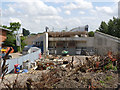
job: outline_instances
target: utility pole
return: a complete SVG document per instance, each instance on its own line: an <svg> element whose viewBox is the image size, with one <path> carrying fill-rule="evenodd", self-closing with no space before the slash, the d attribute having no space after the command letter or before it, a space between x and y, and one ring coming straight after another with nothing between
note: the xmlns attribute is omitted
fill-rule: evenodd
<svg viewBox="0 0 120 90"><path fill-rule="evenodd" d="M52 31L54 31L54 27L53 26Z"/></svg>
<svg viewBox="0 0 120 90"><path fill-rule="evenodd" d="M21 40L18 32L19 28L17 31L16 40L16 45L20 47L20 53L21 51Z"/></svg>
<svg viewBox="0 0 120 90"><path fill-rule="evenodd" d="M67 32L68 29L66 25L65 29Z"/></svg>

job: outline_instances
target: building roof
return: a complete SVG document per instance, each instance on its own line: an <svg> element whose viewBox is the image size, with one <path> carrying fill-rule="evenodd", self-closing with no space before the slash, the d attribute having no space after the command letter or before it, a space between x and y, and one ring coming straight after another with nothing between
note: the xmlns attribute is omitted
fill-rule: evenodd
<svg viewBox="0 0 120 90"><path fill-rule="evenodd" d="M83 32L79 31L74 32L68 31L70 32L48 32L49 37L68 37L78 35L84 34L88 34L88 32L86 31L81 31Z"/></svg>
<svg viewBox="0 0 120 90"><path fill-rule="evenodd" d="M5 29L7 28L0 27L1 30L10 31L12 30L9 29Z"/></svg>
<svg viewBox="0 0 120 90"><path fill-rule="evenodd" d="M27 37L24 41L27 45L33 45L33 41L37 40L40 36L39 34L35 35L32 35Z"/></svg>
<svg viewBox="0 0 120 90"><path fill-rule="evenodd" d="M71 29L70 31L74 32L78 31L82 31L80 32L84 31L88 31L89 26L87 25L83 26L81 26Z"/></svg>

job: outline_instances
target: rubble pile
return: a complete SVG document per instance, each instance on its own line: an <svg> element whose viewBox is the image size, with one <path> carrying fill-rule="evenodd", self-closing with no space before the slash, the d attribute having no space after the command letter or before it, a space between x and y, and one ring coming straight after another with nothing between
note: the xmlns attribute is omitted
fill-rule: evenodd
<svg viewBox="0 0 120 90"><path fill-rule="evenodd" d="M117 74L111 71L101 72L90 72L84 73L80 71L78 71L73 74L69 75L70 72L72 73L72 71L71 71L67 72L64 68L60 67L61 68L57 68L50 70L46 70L43 72L39 70L37 70L31 73L27 73L18 75L18 79L16 85L20 84L19 85L20 87L18 88L29 88L27 87L32 88L116 88L118 83L118 78ZM14 80L16 77L17 76L14 76ZM11 79L8 80L10 81L13 79L9 80ZM8 83L7 80L6 83ZM10 76L9 78L11 78Z"/></svg>
<svg viewBox="0 0 120 90"><path fill-rule="evenodd" d="M67 56L63 57L59 56L47 56L46 59L36 61L37 68L36 69L32 69L28 72L23 74L18 74L18 81L21 81L21 84L18 85L20 85L24 88L117 88L118 82L117 64L117 59L109 53L108 56L104 57L105 58L98 56Z"/></svg>
<svg viewBox="0 0 120 90"><path fill-rule="evenodd" d="M69 88L67 87L72 88L90 88L88 87L95 88L112 88L110 87L114 88L118 86L117 85L118 79L117 74L114 73L110 71L104 72L97 72L99 73L91 72L83 73L79 71L73 74L69 75L68 74L67 72L65 76L63 76L62 80L54 85L55 88L59 88L63 87L64 88Z"/></svg>

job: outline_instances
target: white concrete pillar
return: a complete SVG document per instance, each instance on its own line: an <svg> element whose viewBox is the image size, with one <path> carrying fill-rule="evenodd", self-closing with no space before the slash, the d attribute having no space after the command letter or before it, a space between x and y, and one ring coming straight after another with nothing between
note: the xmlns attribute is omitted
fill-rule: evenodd
<svg viewBox="0 0 120 90"><path fill-rule="evenodd" d="M48 34L47 31L44 35L43 41L44 49L44 53L45 55L49 55L48 46Z"/></svg>

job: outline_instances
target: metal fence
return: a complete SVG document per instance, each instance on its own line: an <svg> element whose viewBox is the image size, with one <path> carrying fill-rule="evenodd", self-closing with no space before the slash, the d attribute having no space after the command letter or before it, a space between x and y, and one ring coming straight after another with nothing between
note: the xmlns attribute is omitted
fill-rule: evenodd
<svg viewBox="0 0 120 90"><path fill-rule="evenodd" d="M39 59L39 55L41 52L41 50L38 50L38 51L25 55L18 58L12 59L8 59L6 62L7 65L8 63L8 72L6 73L10 73L14 68L14 65L17 64L22 65L23 62L27 60L30 60L30 62L34 62L35 60Z"/></svg>

